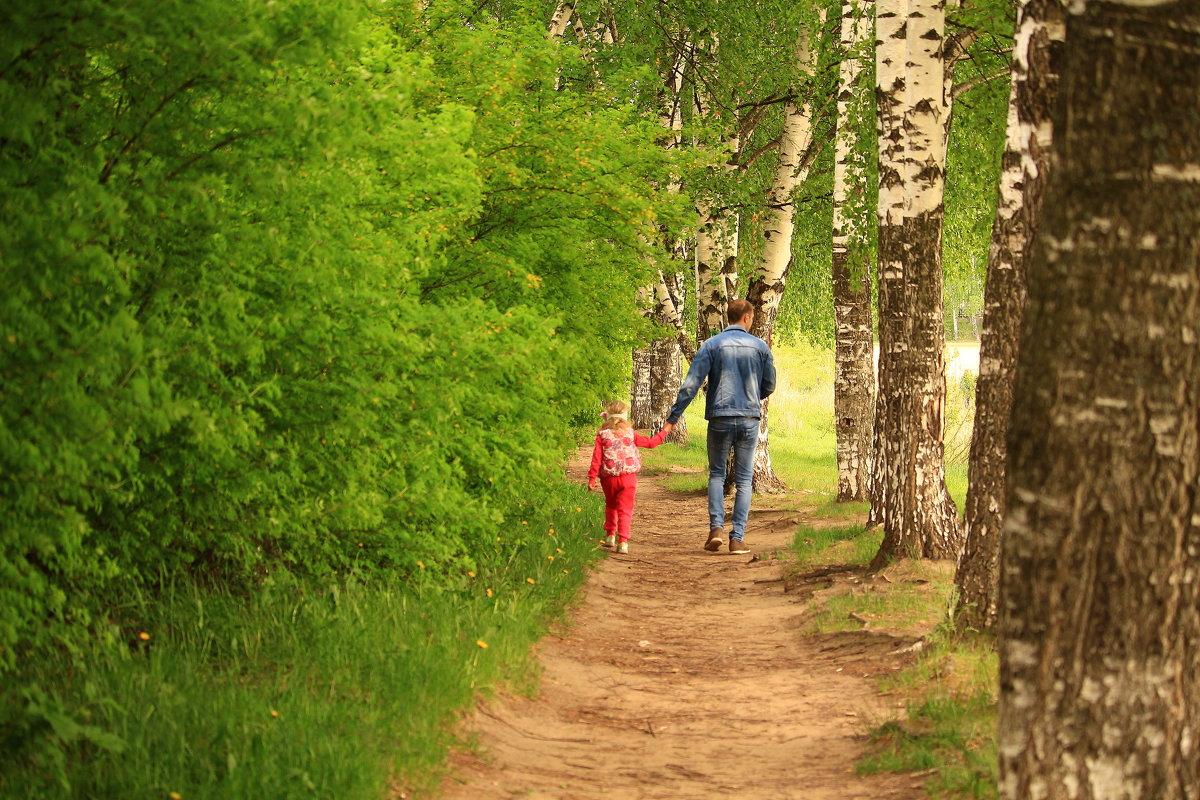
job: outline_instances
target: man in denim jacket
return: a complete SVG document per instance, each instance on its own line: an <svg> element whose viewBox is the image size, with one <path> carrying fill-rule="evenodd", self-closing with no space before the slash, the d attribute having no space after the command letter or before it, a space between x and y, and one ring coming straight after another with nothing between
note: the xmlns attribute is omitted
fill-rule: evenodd
<svg viewBox="0 0 1200 800"><path fill-rule="evenodd" d="M736 299L728 303L729 326L706 341L696 354L664 426L665 432L672 430L704 381L708 381L705 416L708 421L707 448L709 467L708 499L710 527L705 549L716 552L724 543L724 489L729 451L733 449L736 490L729 546L730 553L750 553L744 537L751 501L753 459L758 439L762 402L775 390L776 376L771 351L765 342L749 333L754 317L753 305L746 300Z"/></svg>

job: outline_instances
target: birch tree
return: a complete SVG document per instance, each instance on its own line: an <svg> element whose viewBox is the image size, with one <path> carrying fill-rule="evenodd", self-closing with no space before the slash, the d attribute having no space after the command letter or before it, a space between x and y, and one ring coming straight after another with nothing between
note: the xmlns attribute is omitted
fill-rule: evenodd
<svg viewBox="0 0 1200 800"><path fill-rule="evenodd" d="M944 36L943 4L937 0L881 0L877 4L876 70L880 148L879 181L879 313L880 361L875 423L871 522L883 524L884 539L872 566L877 568L895 557L956 558L961 537L955 507L945 487L943 445L945 387L941 244L947 107L941 46Z"/></svg>
<svg viewBox="0 0 1200 800"><path fill-rule="evenodd" d="M835 325L834 405L838 470L837 501L867 500L873 407L874 370L871 322L871 297L868 258L869 235L865 191L867 163L857 138L865 127L866 94L861 85L863 47L870 31L870 3L859 0L843 0L841 7L840 38L841 60L839 70L833 192L832 267Z"/></svg>
<svg viewBox="0 0 1200 800"><path fill-rule="evenodd" d="M682 297L671 290L677 286L675 275L669 280L659 272L657 284L645 293L649 303L648 317L671 330L672 335L654 339L643 354L635 353L633 361L633 385L631 393L631 421L637 427L657 429L664 424L682 381L682 345L690 346L690 338L684 334L681 318ZM680 147L683 122L681 103L684 73L690 59L690 47L685 43L684 48L666 55L667 64L659 104L659 122L666 132L662 144L669 149ZM677 261L684 243L664 233L666 250ZM670 441L683 442L687 440L686 423L681 419L669 438ZM668 190L676 194L681 187L677 179L673 178Z"/></svg>
<svg viewBox="0 0 1200 800"><path fill-rule="evenodd" d="M699 220L696 233L695 259L697 298L697 346L725 327L727 302L734 293L737 281L738 217L723 197L711 196L700 199L698 206ZM726 180L736 180L738 169L737 160L742 141L741 132L737 130L724 138L725 149L728 154L721 167ZM696 91L697 114L703 119L714 117L714 104L708 86L698 85ZM718 36L713 36L706 50L710 56L715 58L719 43Z"/></svg>
<svg viewBox="0 0 1200 800"><path fill-rule="evenodd" d="M1032 259L1009 437L1009 481L1002 553L999 748L1002 798L1189 800L1200 796L1200 376L1200 46L1200 2L1097 2L1090 0L1068 6L1061 78L1053 121L1054 151Z"/></svg>
<svg viewBox="0 0 1200 800"><path fill-rule="evenodd" d="M775 322L786 285L788 271L791 265L795 206L793 194L805 179L812 161L810 149L813 131L813 103L810 98L804 101L788 100L784 107L784 122L774 180L769 193L770 200L764 226L764 243L758 272L748 290L748 300L754 305L755 313L751 333L772 344ZM763 403L760 421L760 433L754 459L753 482L755 492L775 493L783 490L783 485L771 467L768 420L769 404L768 400ZM810 40L810 31L802 29L797 50L797 61L810 78L815 70L815 51Z"/></svg>
<svg viewBox="0 0 1200 800"><path fill-rule="evenodd" d="M552 15L547 31L548 38L557 38L562 36L571 24L572 17L574 13L576 4L573 0L564 0L558 3Z"/></svg>
<svg viewBox="0 0 1200 800"><path fill-rule="evenodd" d="M1052 137L1051 119L1058 78L1056 70L1065 31L1065 9L1061 0L1024 0L1018 8L1002 172L989 256L976 395L976 410L969 464L969 482L964 515L965 544L955 579L958 590L956 625L983 630L994 628L998 611L999 543L1005 510L1006 444L1021 321L1025 302L1025 277L1034 223L1040 211Z"/></svg>

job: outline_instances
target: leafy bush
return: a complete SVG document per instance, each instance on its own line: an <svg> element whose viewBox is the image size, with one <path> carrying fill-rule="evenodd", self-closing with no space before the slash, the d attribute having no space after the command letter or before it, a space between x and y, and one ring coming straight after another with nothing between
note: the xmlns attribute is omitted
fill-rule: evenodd
<svg viewBox="0 0 1200 800"><path fill-rule="evenodd" d="M495 537L561 476L557 466L577 424L624 378L626 351L640 334L634 293L654 264L645 233L682 203L656 195L671 166L631 104L602 108L553 89L559 53L536 24L417 20L411 3L372 8L326 0L241 5L212 0L69 0L55 4L15 4L0 11L0 100L8 111L0 120L0 279L7 290L0 299L0 676L52 656L128 641L135 621L116 599L135 587L151 593L182 576L234 594L352 573L355 579L438 585L522 545L517 537ZM30 709L53 707L15 682L5 704Z"/></svg>

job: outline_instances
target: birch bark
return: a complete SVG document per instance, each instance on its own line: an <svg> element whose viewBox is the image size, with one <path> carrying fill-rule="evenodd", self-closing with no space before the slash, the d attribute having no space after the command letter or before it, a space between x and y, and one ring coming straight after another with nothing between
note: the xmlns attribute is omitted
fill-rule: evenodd
<svg viewBox="0 0 1200 800"><path fill-rule="evenodd" d="M874 373L867 215L871 212L865 196L867 165L857 138L864 126L867 97L861 85L863 46L870 31L870 1L843 0L839 42L843 55L839 70L833 194L832 269L835 316L835 361L834 396L838 473L837 496L838 502L867 500L873 407Z"/></svg>
<svg viewBox="0 0 1200 800"><path fill-rule="evenodd" d="M700 214L696 243L696 265L698 316L696 341L698 346L712 335L721 331L726 326L726 307L736 288L737 274L738 227L736 214L726 207L705 204L698 209ZM723 168L732 177L737 171L736 163L731 160ZM737 152L737 138L732 140L732 152Z"/></svg>
<svg viewBox="0 0 1200 800"><path fill-rule="evenodd" d="M880 233L879 237L880 355L872 495L872 520L882 523L885 537L871 567L877 568L898 557L956 558L962 535L954 505L945 487L943 440L945 388L944 361L943 276L941 258L945 149L944 117L947 110L941 45L944 37L944 7L941 0L882 0L877 17L877 73L880 127Z"/></svg>
<svg viewBox="0 0 1200 800"><path fill-rule="evenodd" d="M636 427L657 430L664 424L681 382L682 370L681 358L685 347L690 349L691 341L684 331L681 317L682 299L672 298L672 282L667 281L660 271L657 284L644 293L650 303L650 316L663 325L673 330L676 335L653 341L640 356L636 351L634 355L634 385L631 398L631 419ZM690 54L687 46L675 55L665 76L660 103L659 122L668 133L663 146L671 148L679 146L683 119L680 104L684 73ZM685 422L681 419L667 440L680 443L686 442L688 435ZM667 248L678 259L679 242L667 242ZM673 179L668 191L677 192L681 188L677 180Z"/></svg>
<svg viewBox="0 0 1200 800"><path fill-rule="evenodd" d="M1009 482L1001 564L999 758L1001 797L1088 800L1193 800L1200 796L1200 444L1200 90L1200 2L1089 2L1069 4L1058 97L1053 117L1054 146L1037 239L1031 261L1009 438Z"/></svg>
<svg viewBox="0 0 1200 800"><path fill-rule="evenodd" d="M806 178L812 159L805 158L812 143L813 127L812 102L797 103L789 101L785 106L785 119L779 147L779 157L770 194L770 203L764 226L764 243L758 272L747 291L747 299L753 304L755 312L751 333L772 345L775 324L792 260L792 244L795 208L793 194ZM771 465L768 418L769 401L764 401L760 421L760 433L754 460L753 481L754 491L760 493L779 493L785 486L775 474ZM797 58L802 70L811 75L815 67L808 31L802 30L797 51Z"/></svg>
<svg viewBox="0 0 1200 800"><path fill-rule="evenodd" d="M547 35L550 39L561 37L570 25L576 4L575 0L563 0L563 2L559 2L551 18L547 31Z"/></svg>
<svg viewBox="0 0 1200 800"><path fill-rule="evenodd" d="M985 287L983 331L976 394L976 411L969 463L969 485L964 512L965 545L955 578L959 597L954 617L959 628L994 629L998 612L999 545L1005 509L1006 443L1026 286L1026 270L1035 220L1040 212L1052 135L1051 118L1058 80L1057 71L1065 29L1065 9L1062 0L1024 0L1018 8L1004 156Z"/></svg>

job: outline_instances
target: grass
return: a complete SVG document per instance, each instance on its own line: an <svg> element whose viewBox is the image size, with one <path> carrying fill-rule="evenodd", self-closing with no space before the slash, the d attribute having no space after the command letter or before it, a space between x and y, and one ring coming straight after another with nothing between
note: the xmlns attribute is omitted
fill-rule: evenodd
<svg viewBox="0 0 1200 800"><path fill-rule="evenodd" d="M928 772L925 788L933 798L996 798L996 710L998 658L992 639L974 634L955 634L946 624L953 591L953 564L906 559L890 565L872 577L862 572L848 579L835 579L812 596L808 635L818 636L832 632L867 629L921 638L925 646L911 666L881 681L881 690L904 697L905 712L901 717L883 722L870 732L868 754L857 766L858 772ZM792 546L797 573L825 564L843 564L865 568L878 548L880 533L854 526L801 527Z"/></svg>
<svg viewBox="0 0 1200 800"><path fill-rule="evenodd" d="M968 696L937 695L909 704L905 721L891 721L874 730L870 737L872 753L857 766L858 773L929 771L930 775L924 787L932 798L997 798L996 753L994 739L996 715L994 698L985 693Z"/></svg>
<svg viewBox="0 0 1200 800"><path fill-rule="evenodd" d="M998 689L998 655L992 638L973 634L958 634L941 625L925 638L927 646L914 664L883 683L883 688L907 696L905 719L889 721L872 731L870 753L858 766L860 773L933 770L925 788L933 798L997 798L996 704Z"/></svg>
<svg viewBox="0 0 1200 800"><path fill-rule="evenodd" d="M795 555L794 568L798 571L815 566L819 563L855 565L864 567L868 565L879 548L882 534L879 530L865 531L863 525L824 527L801 526L793 542L792 549Z"/></svg>
<svg viewBox="0 0 1200 800"><path fill-rule="evenodd" d="M567 487L521 530L522 544L478 572L453 578L449 584L332 578L325 585L277 585L247 598L177 583L153 597L132 591L124 601L149 638L135 637L126 650L89 653L79 660L35 665L44 678L36 689L19 697L2 693L0 739L5 765L0 771L0 797L19 798L379 798L383 787L426 791L439 781L456 713L501 682L510 688L532 690L537 677L529 646L565 613L595 555L596 500L577 487Z"/></svg>

